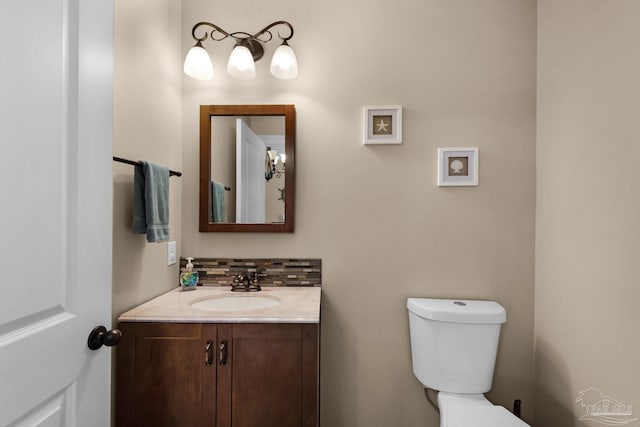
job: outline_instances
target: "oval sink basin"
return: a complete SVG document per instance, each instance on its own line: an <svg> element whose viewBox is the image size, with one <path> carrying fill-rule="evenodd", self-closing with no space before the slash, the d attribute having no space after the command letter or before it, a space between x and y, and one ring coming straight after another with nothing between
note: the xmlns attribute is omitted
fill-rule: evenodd
<svg viewBox="0 0 640 427"><path fill-rule="evenodd" d="M267 308L276 306L280 304L279 298L261 295L250 294L248 295L229 295L215 296L195 301L190 304L191 307L201 310L212 311L247 311Z"/></svg>

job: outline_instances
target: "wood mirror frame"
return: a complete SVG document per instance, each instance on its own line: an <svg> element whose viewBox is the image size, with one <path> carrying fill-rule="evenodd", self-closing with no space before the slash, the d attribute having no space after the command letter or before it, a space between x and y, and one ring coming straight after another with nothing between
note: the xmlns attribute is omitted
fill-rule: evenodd
<svg viewBox="0 0 640 427"><path fill-rule="evenodd" d="M295 105L200 105L200 169L199 192L199 232L293 232L294 228L295 163ZM211 116L283 116L285 120L285 146L286 162L284 208L284 222L259 224L249 223L214 223L209 221L209 217L211 174Z"/></svg>

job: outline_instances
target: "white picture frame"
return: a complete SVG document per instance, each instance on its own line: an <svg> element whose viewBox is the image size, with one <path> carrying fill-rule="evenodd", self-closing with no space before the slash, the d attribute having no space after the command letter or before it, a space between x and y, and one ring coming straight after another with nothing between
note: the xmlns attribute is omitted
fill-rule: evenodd
<svg viewBox="0 0 640 427"><path fill-rule="evenodd" d="M437 149L437 186L478 186L479 156L479 147L442 147Z"/></svg>
<svg viewBox="0 0 640 427"><path fill-rule="evenodd" d="M402 144L402 105L379 105L377 106L365 106L363 109L363 145L389 144Z"/></svg>

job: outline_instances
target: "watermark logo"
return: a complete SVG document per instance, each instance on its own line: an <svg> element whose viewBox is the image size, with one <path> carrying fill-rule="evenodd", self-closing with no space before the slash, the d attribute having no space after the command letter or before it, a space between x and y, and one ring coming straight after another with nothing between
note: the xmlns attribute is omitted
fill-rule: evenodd
<svg viewBox="0 0 640 427"><path fill-rule="evenodd" d="M592 421L607 425L625 425L633 422L637 422L638 418L633 418L632 405L624 404L609 396L602 393L596 388L591 387L579 392L576 401L585 409L586 413L578 419Z"/></svg>

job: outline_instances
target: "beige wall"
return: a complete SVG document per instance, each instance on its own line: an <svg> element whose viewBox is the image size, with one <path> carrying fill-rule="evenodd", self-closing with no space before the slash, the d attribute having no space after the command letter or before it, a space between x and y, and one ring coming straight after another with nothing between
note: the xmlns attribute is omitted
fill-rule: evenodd
<svg viewBox="0 0 640 427"><path fill-rule="evenodd" d="M577 420L587 412L575 401L579 391L592 387L634 408L634 417L640 417L640 364L638 260L640 256L640 194L636 169L640 153L638 118L640 110L640 27L638 23L640 4L637 0L600 1L596 0L539 0L538 8L538 105L535 322L536 384L536 420L538 426L551 427L591 426L593 422Z"/></svg>
<svg viewBox="0 0 640 427"><path fill-rule="evenodd" d="M291 43L299 58L300 76L293 81L280 81L269 76L268 63L276 43L269 43L265 59L259 62L255 81L235 81L223 69L233 45L230 41L205 44L213 54L215 80L204 82L183 78L183 180L182 252L185 256L262 257L318 257L323 259L321 418L325 427L438 426L438 417L427 404L411 369L406 300L410 296L496 299L507 308L509 319L503 330L495 383L489 398L510 407L513 399L523 398L525 416L530 420L533 413L533 327L536 5L534 0L409 0L395 3L379 0L305 2L282 0L267 3L253 1L183 0L183 55L193 43L189 32L194 23L208 19L230 31L255 31L280 18L292 22L297 32ZM241 104L246 103L295 103L297 119L296 233L292 234L198 233L198 107L202 104ZM476 188L441 188L435 187L437 146L480 146L480 186ZM404 144L397 146L362 146L362 105L400 104L404 106Z"/></svg>
<svg viewBox="0 0 640 427"><path fill-rule="evenodd" d="M114 130L113 155L135 160L144 159L167 165L171 170L182 170L181 133L181 8L180 3L170 0L115 1L114 77ZM134 235L131 230L132 216L134 167L114 162L113 169L114 182L113 271L113 314L115 318L128 309L177 285L177 266L167 267L167 243L146 243L146 235ZM182 179L173 176L170 180L170 239L178 241L178 256L180 256ZM188 176L190 171L182 171Z"/></svg>
<svg viewBox="0 0 640 427"><path fill-rule="evenodd" d="M509 406L512 399L523 398L525 418L533 420L533 266L536 4L533 0L414 0L392 5L378 0L310 4L285 0L270 3L183 0L183 18L177 1L116 1L114 108L114 155L158 161L185 173L182 179L171 178L171 235L186 256L306 256L323 258L322 423L326 426L437 426L437 417L427 405L411 372L405 300L408 296L488 298L503 303L510 317L503 331L492 400ZM638 197L633 161L638 158L639 67L640 32L635 22L640 10L637 0L538 2L538 111L535 298L536 426L590 426L579 418L585 410L575 402L578 392L592 386L625 403L639 405L638 293L636 260L639 254ZM228 103L295 103L298 114L296 233L283 235L203 234L197 232L198 105ZM247 82L234 81L223 71L232 43L206 44L214 54L216 81L181 81L180 61L190 46L190 26L202 19L210 19L226 29L253 31L277 19L291 20L297 31L292 43L302 68L298 80L281 82L267 75L268 58L258 63L258 79ZM166 266L166 244L149 244L130 233L133 169L114 163L114 316L174 286L177 269ZM446 189L434 187L437 146L480 145L480 187ZM388 103L404 105L404 144L400 146L361 146L361 106Z"/></svg>

